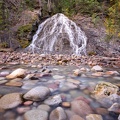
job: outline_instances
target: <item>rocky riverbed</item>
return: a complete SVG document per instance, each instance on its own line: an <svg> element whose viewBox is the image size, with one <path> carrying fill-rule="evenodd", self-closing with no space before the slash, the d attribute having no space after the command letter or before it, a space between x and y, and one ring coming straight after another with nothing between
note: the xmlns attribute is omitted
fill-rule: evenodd
<svg viewBox="0 0 120 120"><path fill-rule="evenodd" d="M120 119L120 90L119 92L120 84L120 57L112 58L103 57L97 56L93 56L89 57L72 55L57 55L35 54L19 52L20 53L14 52L10 52L2 53L1 51L0 56L0 120L115 120Z"/></svg>

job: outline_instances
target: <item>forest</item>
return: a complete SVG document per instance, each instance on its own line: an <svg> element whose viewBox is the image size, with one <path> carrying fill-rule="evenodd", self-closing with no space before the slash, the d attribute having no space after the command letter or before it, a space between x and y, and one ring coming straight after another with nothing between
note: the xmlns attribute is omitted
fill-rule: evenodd
<svg viewBox="0 0 120 120"><path fill-rule="evenodd" d="M72 19L72 16L78 15L90 17L92 18L92 21L95 25L99 23L100 19L101 20L105 27L106 31L106 39L109 41L119 41L120 37L120 1L118 0L1 0L0 3L0 47L5 48L11 47L15 48L14 44L20 44L18 45L24 48L29 44L29 39L28 34L32 31L32 27L35 23L36 21L42 21L40 20L42 19L46 19L44 18L49 17L57 13L62 13ZM36 10L40 11L37 15L39 16L39 20L38 19L38 17L34 15L33 17L25 15L26 10L27 11L31 12L35 11ZM31 34L34 35L34 33Z"/></svg>

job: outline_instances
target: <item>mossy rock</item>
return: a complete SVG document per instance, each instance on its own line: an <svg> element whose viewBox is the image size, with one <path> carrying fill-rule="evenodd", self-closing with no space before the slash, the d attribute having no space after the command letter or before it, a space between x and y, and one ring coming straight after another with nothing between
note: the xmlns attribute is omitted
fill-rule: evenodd
<svg viewBox="0 0 120 120"><path fill-rule="evenodd" d="M24 40L19 40L19 43L22 48L26 48L30 43L28 40L22 39Z"/></svg>

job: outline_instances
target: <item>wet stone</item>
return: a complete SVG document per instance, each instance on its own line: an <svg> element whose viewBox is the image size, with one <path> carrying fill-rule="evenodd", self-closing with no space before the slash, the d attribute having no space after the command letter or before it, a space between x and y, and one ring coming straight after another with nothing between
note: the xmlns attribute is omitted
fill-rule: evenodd
<svg viewBox="0 0 120 120"><path fill-rule="evenodd" d="M17 93L10 93L12 94L7 94L0 98L0 108L4 109L8 109L13 108L21 104L22 103L21 94Z"/></svg>
<svg viewBox="0 0 120 120"><path fill-rule="evenodd" d="M94 66L90 69L93 71L102 72L103 70L103 68L101 66L97 65L95 66Z"/></svg>
<svg viewBox="0 0 120 120"><path fill-rule="evenodd" d="M37 109L46 110L44 111L50 112L51 109L50 106L43 104L39 105L37 108Z"/></svg>
<svg viewBox="0 0 120 120"><path fill-rule="evenodd" d="M33 101L27 101L23 103L25 104L23 105L28 106L33 104Z"/></svg>
<svg viewBox="0 0 120 120"><path fill-rule="evenodd" d="M62 106L66 108L69 108L71 106L70 102L62 102Z"/></svg>
<svg viewBox="0 0 120 120"><path fill-rule="evenodd" d="M115 103L107 110L110 111L120 114L120 103Z"/></svg>
<svg viewBox="0 0 120 120"><path fill-rule="evenodd" d="M47 120L48 118L48 113L46 111L38 109L34 110L31 110L25 113L24 115L24 119L27 120Z"/></svg>
<svg viewBox="0 0 120 120"><path fill-rule="evenodd" d="M55 75L52 77L55 79L62 79L66 76Z"/></svg>
<svg viewBox="0 0 120 120"><path fill-rule="evenodd" d="M9 82L4 85L9 86L13 86L20 87L24 84L21 82Z"/></svg>
<svg viewBox="0 0 120 120"><path fill-rule="evenodd" d="M53 106L58 105L62 102L61 96L59 95L54 95L56 96L52 96L45 100L44 102L45 104Z"/></svg>
<svg viewBox="0 0 120 120"><path fill-rule="evenodd" d="M86 120L103 120L102 116L97 114L91 114L86 116Z"/></svg>
<svg viewBox="0 0 120 120"><path fill-rule="evenodd" d="M27 92L23 97L24 99L36 101L41 101L48 97L50 95L50 91L49 88L41 86L37 87L36 87Z"/></svg>
<svg viewBox="0 0 120 120"><path fill-rule="evenodd" d="M22 114L30 110L30 107L18 107L17 110L18 113L21 114Z"/></svg>
<svg viewBox="0 0 120 120"><path fill-rule="evenodd" d="M57 107L57 108L53 110L50 114L50 115L49 119L52 120L67 120L67 116L63 108L59 107Z"/></svg>
<svg viewBox="0 0 120 120"><path fill-rule="evenodd" d="M85 120L83 118L78 115L74 115L69 119L72 120Z"/></svg>
<svg viewBox="0 0 120 120"><path fill-rule="evenodd" d="M9 80L0 80L0 84L3 84L7 82Z"/></svg>

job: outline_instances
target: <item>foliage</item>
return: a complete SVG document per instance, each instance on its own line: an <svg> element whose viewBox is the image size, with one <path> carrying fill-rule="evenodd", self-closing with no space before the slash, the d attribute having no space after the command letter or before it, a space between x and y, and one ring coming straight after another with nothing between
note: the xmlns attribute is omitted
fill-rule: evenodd
<svg viewBox="0 0 120 120"><path fill-rule="evenodd" d="M8 43L4 42L1 42L0 44L0 48L7 48L8 47Z"/></svg>

